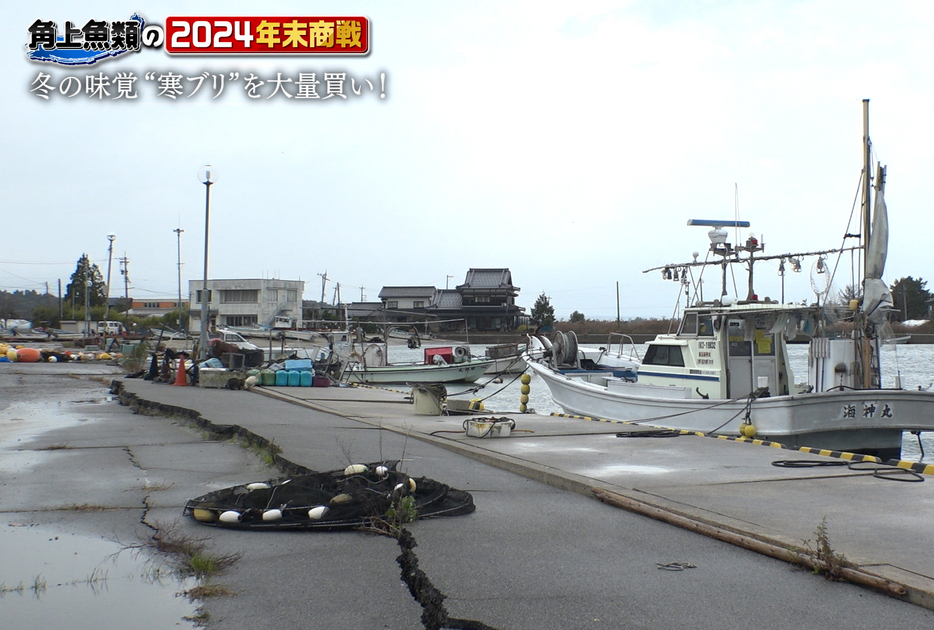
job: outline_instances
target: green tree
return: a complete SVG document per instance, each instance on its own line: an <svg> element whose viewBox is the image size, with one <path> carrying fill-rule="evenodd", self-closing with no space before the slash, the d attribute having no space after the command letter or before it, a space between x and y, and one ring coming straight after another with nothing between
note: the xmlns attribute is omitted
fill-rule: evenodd
<svg viewBox="0 0 934 630"><path fill-rule="evenodd" d="M104 306L106 302L106 286L101 273L97 265L90 262L87 254L82 254L77 263L75 272L73 273L67 286L66 293L64 300L67 305L74 305L75 310L83 312L86 293L89 300L90 306ZM87 286L90 281L90 287Z"/></svg>
<svg viewBox="0 0 934 630"><path fill-rule="evenodd" d="M554 313L554 308L551 304L550 299L543 291L535 302L530 314L532 318L542 326L549 326L553 324L555 320Z"/></svg>
<svg viewBox="0 0 934 630"><path fill-rule="evenodd" d="M920 278L916 279L909 276L897 280L890 288L898 320L906 320L923 319L927 317L928 308L926 303L933 295L925 289L927 282Z"/></svg>
<svg viewBox="0 0 934 630"><path fill-rule="evenodd" d="M585 315L575 310L570 315L569 321L573 323L577 323L584 322L586 319Z"/></svg>
<svg viewBox="0 0 934 630"><path fill-rule="evenodd" d="M856 285L848 284L842 290L838 291L837 298L837 302L842 305L848 305L852 299L860 299L861 297L859 288Z"/></svg>

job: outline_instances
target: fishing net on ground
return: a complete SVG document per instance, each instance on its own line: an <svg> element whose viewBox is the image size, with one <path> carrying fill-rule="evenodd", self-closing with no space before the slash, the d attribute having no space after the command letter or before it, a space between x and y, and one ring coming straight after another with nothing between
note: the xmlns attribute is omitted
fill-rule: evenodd
<svg viewBox="0 0 934 630"><path fill-rule="evenodd" d="M370 519L382 517L402 497L411 496L419 519L442 516L452 516L472 513L475 508L471 494L424 477L414 479L396 470L398 461L351 465L342 470L302 475L229 487L189 500L184 507L183 514L207 525L244 529L345 529L365 526Z"/></svg>

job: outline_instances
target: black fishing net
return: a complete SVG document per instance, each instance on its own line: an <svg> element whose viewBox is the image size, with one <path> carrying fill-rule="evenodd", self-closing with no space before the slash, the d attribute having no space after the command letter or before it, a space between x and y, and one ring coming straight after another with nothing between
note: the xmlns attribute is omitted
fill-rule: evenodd
<svg viewBox="0 0 934 630"><path fill-rule="evenodd" d="M475 508L471 494L425 477L415 479L396 470L398 462L381 462L352 465L343 470L307 474L234 486L213 492L188 501L182 513L208 525L245 529L344 529L365 526L374 518L382 518L403 497L412 496L418 519L442 516L452 516L472 513Z"/></svg>

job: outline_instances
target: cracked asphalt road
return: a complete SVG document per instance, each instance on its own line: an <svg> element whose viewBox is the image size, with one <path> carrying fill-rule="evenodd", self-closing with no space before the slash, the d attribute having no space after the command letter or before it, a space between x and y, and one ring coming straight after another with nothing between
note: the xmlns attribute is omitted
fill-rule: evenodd
<svg viewBox="0 0 934 630"><path fill-rule="evenodd" d="M258 415L300 427L304 467L326 471L353 461L403 458L410 475L430 477L472 493L478 509L472 515L416 522L408 527L415 539L419 566L442 595L449 616L503 630L554 628L786 628L800 625L804 617L819 617L821 628L913 628L934 626L934 613L848 584L832 583L779 562L470 460L416 440L246 392L224 392L224 404L198 409L219 424ZM0 472L0 512L37 522L123 540L150 536L149 528L175 524L185 532L205 538L216 554L242 553L236 565L212 581L229 589L234 595L204 600L208 628L243 629L322 628L420 629L422 611L400 578L399 547L394 539L357 532L252 532L207 528L180 516L185 500L218 488L281 476L237 444L209 439L177 419L139 415L109 399L109 387L91 374L28 372L0 371L0 409L15 405L39 410L42 420L36 434L2 453ZM694 565L685 572L660 571L657 565L676 562ZM83 504L108 508L100 512L84 512L66 508Z"/></svg>

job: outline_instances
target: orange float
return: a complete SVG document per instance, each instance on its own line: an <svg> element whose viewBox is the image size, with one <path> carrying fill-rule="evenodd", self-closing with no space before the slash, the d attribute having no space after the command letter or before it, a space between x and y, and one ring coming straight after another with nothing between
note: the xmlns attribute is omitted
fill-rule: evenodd
<svg viewBox="0 0 934 630"><path fill-rule="evenodd" d="M19 348L16 350L17 356L17 362L39 362L41 359L41 354L38 349L30 348Z"/></svg>

